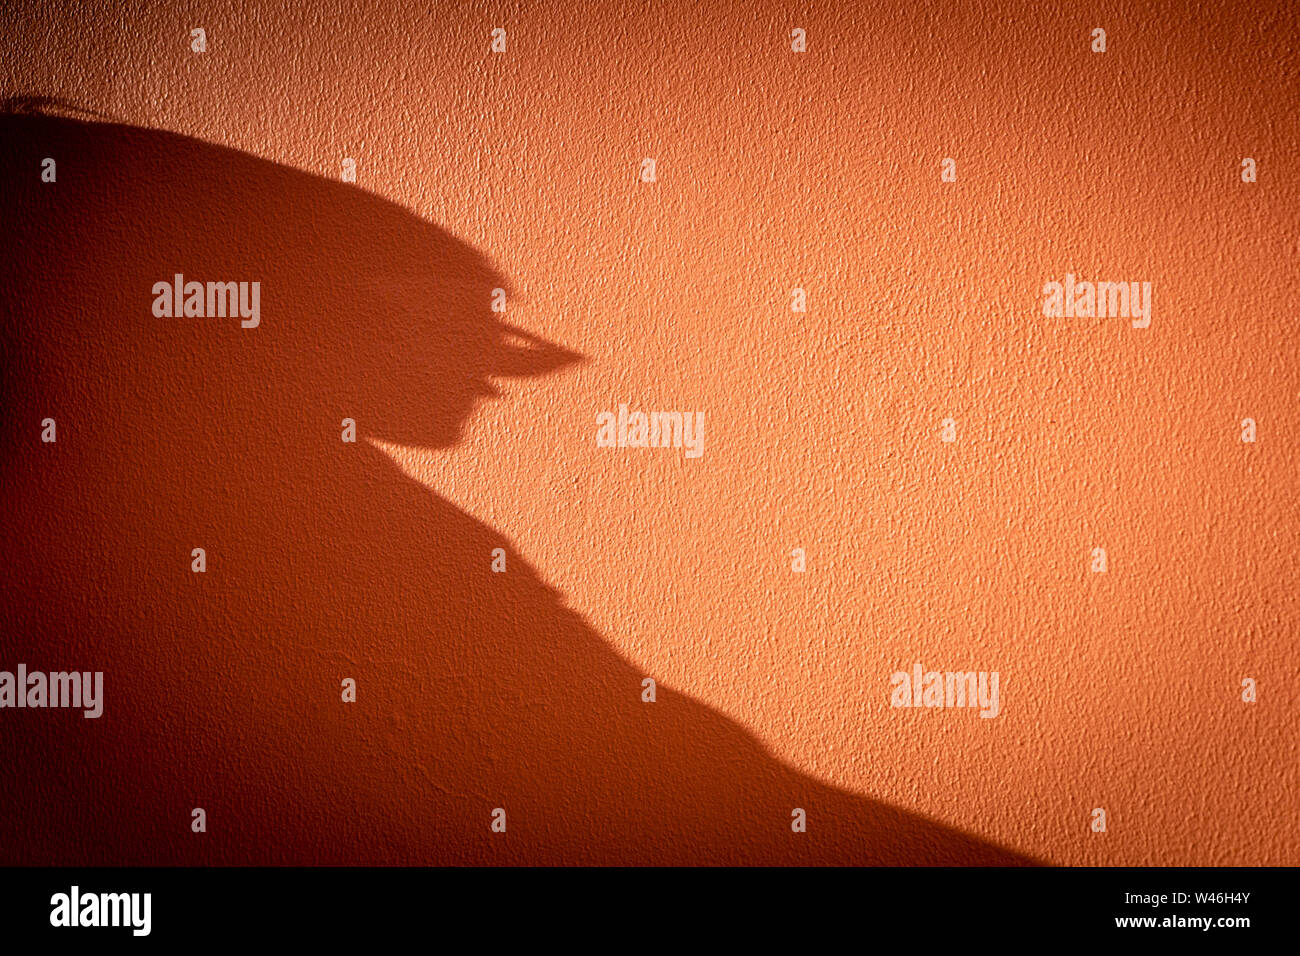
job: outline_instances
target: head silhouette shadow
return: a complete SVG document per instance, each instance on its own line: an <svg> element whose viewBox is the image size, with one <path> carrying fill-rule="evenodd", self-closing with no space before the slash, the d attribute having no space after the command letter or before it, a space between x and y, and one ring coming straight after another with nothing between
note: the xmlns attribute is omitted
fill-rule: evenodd
<svg viewBox="0 0 1300 956"><path fill-rule="evenodd" d="M20 710L0 746L17 788L4 813L3 863L134 864L704 863L1021 864L1031 860L921 817L822 783L778 760L735 721L665 686L648 703L642 674L572 611L499 533L402 474L377 447L343 441L343 419L354 419L359 436L424 447L453 447L477 403L496 394L495 381L560 372L581 357L498 320L492 290L510 288L483 255L445 231L367 191L177 134L113 123L31 99L11 102L0 123L11 253L0 268L3 283L4 523L9 664L105 672L104 717ZM156 315L154 286L183 281L260 283L259 324L244 329L239 315ZM57 442L40 442L44 420L56 420ZM807 833L791 828L794 810L807 813ZM195 833L194 810L203 809L208 832ZM41 180L44 160L55 160L54 182ZM505 811L506 832L492 831L495 810Z"/></svg>
<svg viewBox="0 0 1300 956"><path fill-rule="evenodd" d="M577 361L580 357L505 323L491 309L493 290L510 291L485 257L448 233L354 185L280 167L241 152L165 132L53 114L57 102L11 99L6 134L54 155L56 181L28 195L34 204L20 211L37 244L66 250L74 242L84 256L45 259L46 267L65 263L76 270L80 288L96 287L111 336L127 334L136 353L158 344L174 364L192 357L195 388L236 386L288 407L337 408L356 420L364 434L402 444L435 447L452 446L477 402L495 395L494 377L541 375ZM183 316L179 301L174 315L138 314L141 285L172 284L177 273L188 283L260 282L260 325L242 331L241 319ZM196 301L225 308L227 297L202 289ZM80 336L97 315L84 313L71 331Z"/></svg>

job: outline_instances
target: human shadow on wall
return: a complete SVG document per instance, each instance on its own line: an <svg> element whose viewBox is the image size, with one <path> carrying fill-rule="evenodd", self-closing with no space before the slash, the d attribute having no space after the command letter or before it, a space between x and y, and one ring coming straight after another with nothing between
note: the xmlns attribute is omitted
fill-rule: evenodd
<svg viewBox="0 0 1300 956"><path fill-rule="evenodd" d="M420 447L451 447L494 378L554 373L579 357L495 321L490 290L507 285L481 254L420 218L364 190L179 135L39 111L9 112L3 126L4 315L4 669L104 671L104 716L95 721L65 710L6 710L0 752L9 779L0 862L79 864L281 864L698 863L1018 864L1032 861L925 819L820 783L780 762L735 721L661 684L654 704L642 702L642 674L566 606L501 535L407 477L364 436ZM156 317L152 288L179 273L194 281L260 281L260 326L244 329L239 317ZM354 418L363 441L343 443L342 419ZM490 572L492 550L507 550L507 573ZM807 811L807 833L791 832L792 809ZM39 441L44 418L55 418L57 442ZM343 678L356 680L356 703L341 702ZM491 832L493 809L506 810L506 833ZM193 572L193 548L206 550L206 572ZM41 181L44 158L55 159L55 182ZM194 832L194 808L203 808L207 832Z"/></svg>

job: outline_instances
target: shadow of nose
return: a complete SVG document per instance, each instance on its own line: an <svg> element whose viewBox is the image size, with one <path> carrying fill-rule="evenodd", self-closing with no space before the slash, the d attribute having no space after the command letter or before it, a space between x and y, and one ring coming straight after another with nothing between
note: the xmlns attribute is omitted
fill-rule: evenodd
<svg viewBox="0 0 1300 956"><path fill-rule="evenodd" d="M491 374L507 377L531 377L545 375L585 362L585 357L517 327L502 323L497 353L490 364Z"/></svg>

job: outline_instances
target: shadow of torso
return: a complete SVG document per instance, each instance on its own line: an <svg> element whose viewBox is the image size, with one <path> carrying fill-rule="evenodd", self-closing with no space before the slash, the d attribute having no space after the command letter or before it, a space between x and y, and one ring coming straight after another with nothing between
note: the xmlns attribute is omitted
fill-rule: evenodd
<svg viewBox="0 0 1300 956"><path fill-rule="evenodd" d="M42 114L3 117L5 220L14 226L4 270L4 656L0 668L103 670L105 714L96 721L59 711L6 711L0 756L14 778L0 863L212 863L704 863L1017 864L1031 861L917 816L821 783L779 761L735 721L666 686L643 702L642 674L570 610L502 536L410 479L370 443L341 441L342 419L353 418L361 435L428 447L450 447L494 374L542 374L567 358L542 344L513 349L489 312L490 289L506 285L477 252L437 228L367 192L173 134ZM244 330L238 317L156 316L152 286L178 273L198 281L261 281L261 325ZM40 421L56 419L58 442L42 444ZM57 181L40 182L42 158L57 159ZM506 574L490 571L496 547L508 551ZM807 811L807 833L792 832L792 809ZM191 831L193 807L204 808L208 832ZM341 701L343 679L356 680L356 703ZM206 571L192 571L192 548L205 549ZM494 808L505 809L506 833L490 828Z"/></svg>

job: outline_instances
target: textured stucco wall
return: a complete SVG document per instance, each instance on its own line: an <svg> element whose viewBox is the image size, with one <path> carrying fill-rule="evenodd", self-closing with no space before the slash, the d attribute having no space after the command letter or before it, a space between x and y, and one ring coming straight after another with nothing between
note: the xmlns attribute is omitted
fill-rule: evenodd
<svg viewBox="0 0 1300 956"><path fill-rule="evenodd" d="M1050 862L1081 864L1300 864L1296 794L1300 378L1292 292L1300 246L1298 13L1287 3L651 4L8 3L0 11L3 95L51 97L165 138L66 126L10 126L6 173L22 223L6 225L5 618L0 665L106 670L106 717L0 710L0 740L11 773L0 861L448 861L981 859L962 834ZM263 326L151 318L147 285L172 275L264 281ZM999 671L1002 715L890 708L889 675L918 661L930 669ZM595 413L618 406L705 411L705 455L596 448ZM1153 322L1043 316L1042 284L1065 277L1153 283ZM479 324L493 286L509 287L507 322L568 352L533 345L491 400L482 386L501 366ZM789 843L789 807L815 803L812 780L827 787L803 845ZM736 799L692 778L713 764L745 786ZM510 811L509 851L487 841L494 806ZM57 186L36 181L50 142L64 148ZM342 446L336 425L350 414L373 445ZM879 808L835 834L827 816L868 806ZM38 442L44 415L61 419L57 447ZM486 571L496 545L511 550L507 576ZM654 706L638 699L646 674L666 689ZM338 183L343 156L357 158L357 186ZM193 806L209 808L210 832L190 833ZM196 546L210 549L206 577L188 571ZM358 704L338 701L344 676L358 677ZM1108 573L1089 572L1092 548L1107 549ZM488 52L495 26L508 29L507 53ZM1258 160L1258 183L1241 182L1242 157ZM790 52L794 26L807 29L808 53ZM1094 807L1107 808L1107 833L1089 831ZM1244 677L1258 680L1258 703L1240 701ZM637 181L645 157L656 159L658 182ZM453 310L472 320L419 332ZM791 312L792 288L807 290L808 312ZM188 49L196 26L207 29L207 53ZM794 547L807 549L808 571L790 572ZM942 158L956 159L957 182L940 181Z"/></svg>

